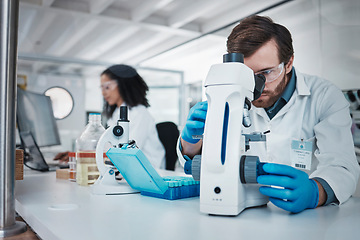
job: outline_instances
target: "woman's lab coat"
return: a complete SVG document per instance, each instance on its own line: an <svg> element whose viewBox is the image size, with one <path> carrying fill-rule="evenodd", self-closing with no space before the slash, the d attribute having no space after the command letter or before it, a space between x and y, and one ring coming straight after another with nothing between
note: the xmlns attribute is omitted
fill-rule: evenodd
<svg viewBox="0 0 360 240"><path fill-rule="evenodd" d="M155 168L165 168L165 151L163 146L159 139L154 119L153 118L145 106L141 105L129 108L128 114L129 124L129 140L135 140L137 145L144 154ZM119 108L116 108L110 119L108 119L107 124L110 126L116 125L120 112Z"/></svg>
<svg viewBox="0 0 360 240"><path fill-rule="evenodd" d="M261 162L270 162L291 165L291 144L292 140L305 141L309 141L313 144L312 153L311 171L306 171L310 176L310 178L319 177L325 180L331 187L340 203L345 202L355 191L359 176L360 169L355 155L353 141L350 129L352 123L348 107L349 105L342 92L330 82L319 78L315 76L310 76L296 72L297 79L296 84L296 88L289 102L270 120L264 109L252 106L250 111L252 122L251 128L244 129L244 133L271 131L266 135L267 139L266 144L256 143L250 143L250 150L246 152L246 155L254 155L259 156ZM180 162L184 163L184 159L179 157Z"/></svg>

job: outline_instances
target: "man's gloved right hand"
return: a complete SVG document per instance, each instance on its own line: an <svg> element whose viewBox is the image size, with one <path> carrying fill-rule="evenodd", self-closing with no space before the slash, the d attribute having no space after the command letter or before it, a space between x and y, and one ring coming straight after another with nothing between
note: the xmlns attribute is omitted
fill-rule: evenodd
<svg viewBox="0 0 360 240"><path fill-rule="evenodd" d="M192 136L195 135L202 135L204 131L205 122L207 111L208 105L207 101L203 101L205 102L199 102L190 109L186 123L186 124L182 132L181 137L184 141L194 144L198 142L200 140L198 139L193 139Z"/></svg>

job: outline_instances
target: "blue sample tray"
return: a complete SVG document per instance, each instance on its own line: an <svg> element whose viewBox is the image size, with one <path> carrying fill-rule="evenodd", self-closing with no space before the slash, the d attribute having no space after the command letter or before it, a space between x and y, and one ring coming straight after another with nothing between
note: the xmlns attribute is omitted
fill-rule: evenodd
<svg viewBox="0 0 360 240"><path fill-rule="evenodd" d="M166 177L162 178L153 167L141 150L136 148L111 148L106 154L120 172L124 178L132 188L139 190L142 195L172 200L191 197L199 196L200 189L200 185L199 181L195 181L192 177L174 176Z"/></svg>
<svg viewBox="0 0 360 240"><path fill-rule="evenodd" d="M190 177L168 176L170 177L164 177L163 179L168 185L168 189L162 194L155 193L150 191L141 191L142 196L143 195L172 200L184 198L194 197L199 196L200 190L200 186L199 181L196 181L191 177Z"/></svg>

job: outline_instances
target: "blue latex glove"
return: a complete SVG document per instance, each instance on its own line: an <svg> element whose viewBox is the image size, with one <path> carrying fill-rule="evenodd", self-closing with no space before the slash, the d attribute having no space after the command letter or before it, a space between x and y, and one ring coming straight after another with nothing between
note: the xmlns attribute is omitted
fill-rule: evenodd
<svg viewBox="0 0 360 240"><path fill-rule="evenodd" d="M203 101L205 102L199 102L190 109L186 123L181 135L181 138L187 142L194 144L198 142L200 140L198 139L194 139L193 140L192 135L202 135L204 131L205 122L207 111L208 105L207 101Z"/></svg>
<svg viewBox="0 0 360 240"><path fill-rule="evenodd" d="M286 165L270 163L265 163L262 169L270 175L262 175L257 178L258 183L269 186L263 186L259 189L262 194L269 196L269 200L275 205L285 210L295 213L297 213L309 208L316 208L318 203L319 196L319 192L317 184L314 180L309 179L308 175L302 171ZM283 187L284 189L273 188L269 185Z"/></svg>

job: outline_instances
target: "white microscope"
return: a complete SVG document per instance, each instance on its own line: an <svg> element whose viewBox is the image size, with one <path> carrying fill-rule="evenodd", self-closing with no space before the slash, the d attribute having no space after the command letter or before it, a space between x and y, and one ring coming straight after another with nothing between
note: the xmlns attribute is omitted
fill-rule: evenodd
<svg viewBox="0 0 360 240"><path fill-rule="evenodd" d="M103 134L100 138L97 144L96 151L96 161L97 165L100 175L96 182L91 186L93 194L100 195L111 195L131 193L140 192L132 188L131 188L125 180L117 181L115 177L115 173L116 167L112 166L114 165L105 164L103 157L104 151L106 146L110 144L112 148L120 148L126 144L131 144L129 141L129 121L127 115L127 106L120 106L120 118L117 122L117 125L109 127Z"/></svg>
<svg viewBox="0 0 360 240"><path fill-rule="evenodd" d="M264 76L255 76L252 70L243 64L243 55L239 53L224 54L224 63L213 65L210 69L205 82L205 91L208 102L208 108L204 131L201 161L200 176L201 180L200 189L200 211L204 213L219 215L237 215L246 208L251 207L265 205L268 201L268 197L259 193L259 184L243 184L246 183L256 183L256 177L259 173L258 168L261 172L261 165L257 156L246 156L246 151L251 141L265 141L266 137L263 133L243 134L243 128L249 127L251 123L250 117L248 111L250 108L252 100L260 97L265 84L265 80ZM196 161L200 159L197 155L193 161L193 170Z"/></svg>

